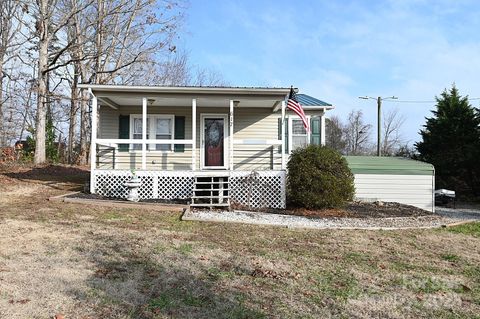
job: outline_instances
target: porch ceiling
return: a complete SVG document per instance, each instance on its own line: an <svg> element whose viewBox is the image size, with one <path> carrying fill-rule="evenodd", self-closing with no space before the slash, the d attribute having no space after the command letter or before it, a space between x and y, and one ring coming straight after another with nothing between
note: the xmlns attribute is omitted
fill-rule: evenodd
<svg viewBox="0 0 480 319"><path fill-rule="evenodd" d="M228 108L230 99L238 101L237 107L240 107L272 108L280 99L271 99L256 97L255 98L249 97L232 98L218 97L209 97L205 98L199 97L201 98L196 98L197 102L197 107L223 107ZM142 107L142 100L143 96L126 96L104 95L99 96L99 103L106 105L112 104L111 101L116 106L135 106ZM192 97L187 98L185 97L178 97L174 98L168 97L150 96L146 96L149 100L149 106L161 106L184 107L192 107Z"/></svg>

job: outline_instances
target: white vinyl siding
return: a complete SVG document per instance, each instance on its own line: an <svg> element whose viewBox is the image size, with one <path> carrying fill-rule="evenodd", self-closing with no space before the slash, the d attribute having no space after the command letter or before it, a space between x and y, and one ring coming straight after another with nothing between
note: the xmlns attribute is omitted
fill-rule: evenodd
<svg viewBox="0 0 480 319"><path fill-rule="evenodd" d="M434 199L433 195L434 187L434 176L430 175L401 175L379 174L355 174L355 195L357 199L363 200L374 201L378 200L388 202L397 202L421 208L429 211L434 212Z"/></svg>

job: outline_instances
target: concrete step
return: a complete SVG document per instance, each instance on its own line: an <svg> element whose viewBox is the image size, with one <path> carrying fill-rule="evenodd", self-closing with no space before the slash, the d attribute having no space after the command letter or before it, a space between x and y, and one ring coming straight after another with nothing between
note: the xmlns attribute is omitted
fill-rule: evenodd
<svg viewBox="0 0 480 319"><path fill-rule="evenodd" d="M195 204L190 204L191 207L228 207L231 205L228 203L217 203L213 204L203 203L193 203Z"/></svg>

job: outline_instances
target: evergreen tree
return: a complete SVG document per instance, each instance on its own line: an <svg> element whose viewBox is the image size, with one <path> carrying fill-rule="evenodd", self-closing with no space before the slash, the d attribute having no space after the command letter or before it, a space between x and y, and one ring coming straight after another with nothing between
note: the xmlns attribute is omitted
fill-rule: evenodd
<svg viewBox="0 0 480 319"><path fill-rule="evenodd" d="M432 111L433 117L429 118L420 133L423 140L415 144L419 154L419 159L434 165L436 174L436 188L442 188L453 189L458 192L460 196L471 195L480 195L480 144L480 112L469 104L468 97L460 96L457 88L453 85L450 91L444 90L440 97L436 97L436 110Z"/></svg>
<svg viewBox="0 0 480 319"><path fill-rule="evenodd" d="M59 160L58 148L55 141L56 139L55 129L51 115L52 114L48 114L47 116L46 129L46 141L45 145L46 149L46 156L48 161L50 162L57 163Z"/></svg>

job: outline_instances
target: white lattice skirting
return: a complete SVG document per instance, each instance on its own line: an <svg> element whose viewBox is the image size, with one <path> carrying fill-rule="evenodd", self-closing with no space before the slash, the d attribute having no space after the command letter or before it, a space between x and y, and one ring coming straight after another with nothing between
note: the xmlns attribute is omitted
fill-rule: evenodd
<svg viewBox="0 0 480 319"><path fill-rule="evenodd" d="M224 174L229 176L232 202L252 207L259 208L269 207L272 208L285 208L286 199L285 186L285 171L228 171ZM136 171L135 174L140 177L142 185L139 191L140 199L165 199L169 200L182 199L190 199L193 192L195 177L195 172L191 171ZM94 170L94 185L95 193L106 197L117 198L126 198L128 190L123 184L132 178L132 173L128 170Z"/></svg>
<svg viewBox="0 0 480 319"><path fill-rule="evenodd" d="M286 203L285 180L285 171L230 171L231 202L257 208L262 208L266 207L273 208L285 208Z"/></svg>

